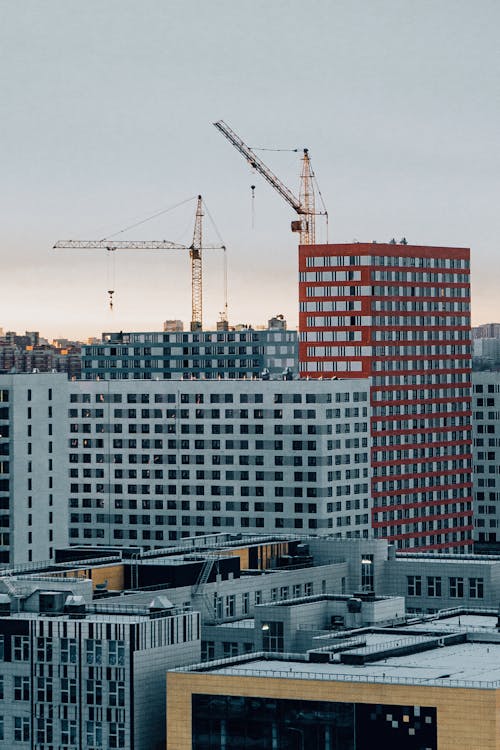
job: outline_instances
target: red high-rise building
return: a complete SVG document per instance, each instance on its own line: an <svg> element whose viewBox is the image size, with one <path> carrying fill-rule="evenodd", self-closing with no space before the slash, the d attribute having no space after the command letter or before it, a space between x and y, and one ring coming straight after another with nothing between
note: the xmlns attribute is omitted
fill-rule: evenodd
<svg viewBox="0 0 500 750"><path fill-rule="evenodd" d="M375 536L387 538L401 550L469 552L472 544L471 420L470 250L466 249L370 243L300 246L299 251L300 341L299 345L300 377L371 377L372 499L372 524Z"/></svg>

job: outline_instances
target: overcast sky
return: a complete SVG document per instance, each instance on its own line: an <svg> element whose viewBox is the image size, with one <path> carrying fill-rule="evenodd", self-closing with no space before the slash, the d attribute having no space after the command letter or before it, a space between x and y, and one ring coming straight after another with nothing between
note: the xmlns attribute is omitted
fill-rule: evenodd
<svg viewBox="0 0 500 750"><path fill-rule="evenodd" d="M308 146L330 216L330 242L385 240L405 236L410 243L470 247L472 254L474 324L500 320L498 305L500 271L499 235L500 3L493 0L273 0L17 0L0 0L0 254L0 326L12 330L40 330L44 335L86 337L110 330L160 330L164 318L190 319L190 273L187 253L123 252L112 262L103 251L52 251L58 238L98 239L201 192L228 249L230 322L264 323L272 314L284 313L293 327L297 322L297 241L288 228L294 213L213 127L214 120L223 119L250 145L289 148ZM191 241L195 206L192 202L118 237ZM205 325L213 326L223 305L223 265L220 252L205 253ZM261 156L294 192L298 192L300 154L264 152ZM115 288L115 312L107 308L107 289ZM214 243L218 237L207 218L205 238ZM251 184L255 184L255 218L252 226Z"/></svg>

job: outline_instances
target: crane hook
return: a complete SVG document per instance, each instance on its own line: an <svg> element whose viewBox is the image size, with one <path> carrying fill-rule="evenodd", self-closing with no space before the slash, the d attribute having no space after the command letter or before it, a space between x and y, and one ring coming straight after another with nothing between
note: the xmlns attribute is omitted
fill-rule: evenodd
<svg viewBox="0 0 500 750"><path fill-rule="evenodd" d="M109 304L110 310L112 313L113 309L113 298L114 290L108 290L109 300Z"/></svg>

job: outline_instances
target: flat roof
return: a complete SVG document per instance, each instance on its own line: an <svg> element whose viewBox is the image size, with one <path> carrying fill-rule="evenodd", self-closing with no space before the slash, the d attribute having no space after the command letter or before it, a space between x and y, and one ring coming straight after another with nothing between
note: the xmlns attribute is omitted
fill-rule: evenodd
<svg viewBox="0 0 500 750"><path fill-rule="evenodd" d="M412 625L404 626L411 630L415 630L420 631L424 630L444 631L448 630L454 632L462 630L466 630L491 632L496 630L498 619L498 615L466 614L458 614L450 617L444 617L428 620Z"/></svg>
<svg viewBox="0 0 500 750"><path fill-rule="evenodd" d="M223 628L247 628L251 629L255 628L255 622L254 618L245 618L245 619L228 622L218 624L214 627Z"/></svg>
<svg viewBox="0 0 500 750"><path fill-rule="evenodd" d="M420 684L438 686L500 688L500 642L471 641L440 646L437 637L411 631L407 633L366 633L366 644L354 649L350 648L348 653L362 652L374 654L380 650L380 658L363 664L346 664L341 662L339 654L329 654L334 661L319 664L296 655L265 654L261 653L252 658L242 657L183 668L177 671L191 672L204 671L214 674L247 677L259 677L360 682L376 682L398 684ZM394 656L388 655L388 649L404 646L412 641L427 649Z"/></svg>

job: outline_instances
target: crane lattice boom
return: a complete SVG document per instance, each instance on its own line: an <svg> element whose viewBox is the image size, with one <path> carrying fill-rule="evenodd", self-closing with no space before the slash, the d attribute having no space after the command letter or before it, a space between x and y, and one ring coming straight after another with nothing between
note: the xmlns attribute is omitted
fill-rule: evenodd
<svg viewBox="0 0 500 750"><path fill-rule="evenodd" d="M224 121L220 120L213 124L247 160L254 169L265 178L268 183L278 192L300 217L300 220L292 221L291 228L293 232L300 232L300 244L315 244L315 215L326 215L326 211L322 212L316 211L315 204L314 175L311 166L308 149L303 149L300 195L299 200L286 186L264 163L255 153Z"/></svg>
<svg viewBox="0 0 500 750"><path fill-rule="evenodd" d="M303 213L302 207L300 202L278 177L268 168L249 146L248 147L238 135L225 123L222 120L214 123L215 127L223 134L248 161L252 167L264 177L282 196L292 207L299 214Z"/></svg>
<svg viewBox="0 0 500 750"><path fill-rule="evenodd" d="M117 241L104 239L104 240L64 240L55 242L54 249L95 249L118 250L124 250L128 249L135 250L164 250L189 249L187 246L166 240L156 241Z"/></svg>
<svg viewBox="0 0 500 750"><path fill-rule="evenodd" d="M202 302L203 298L202 289L202 250L227 249L223 244L203 244L202 233L203 203L202 198L199 194L197 202L193 240L190 246L166 240L115 240L111 239L93 240L62 240L55 243L54 249L103 249L111 252L118 250L189 250L191 262L192 296L192 309L191 330L195 331L202 330ZM112 299L115 290L109 290L111 310L113 306ZM225 307L227 310L227 302L226 279L225 282Z"/></svg>

